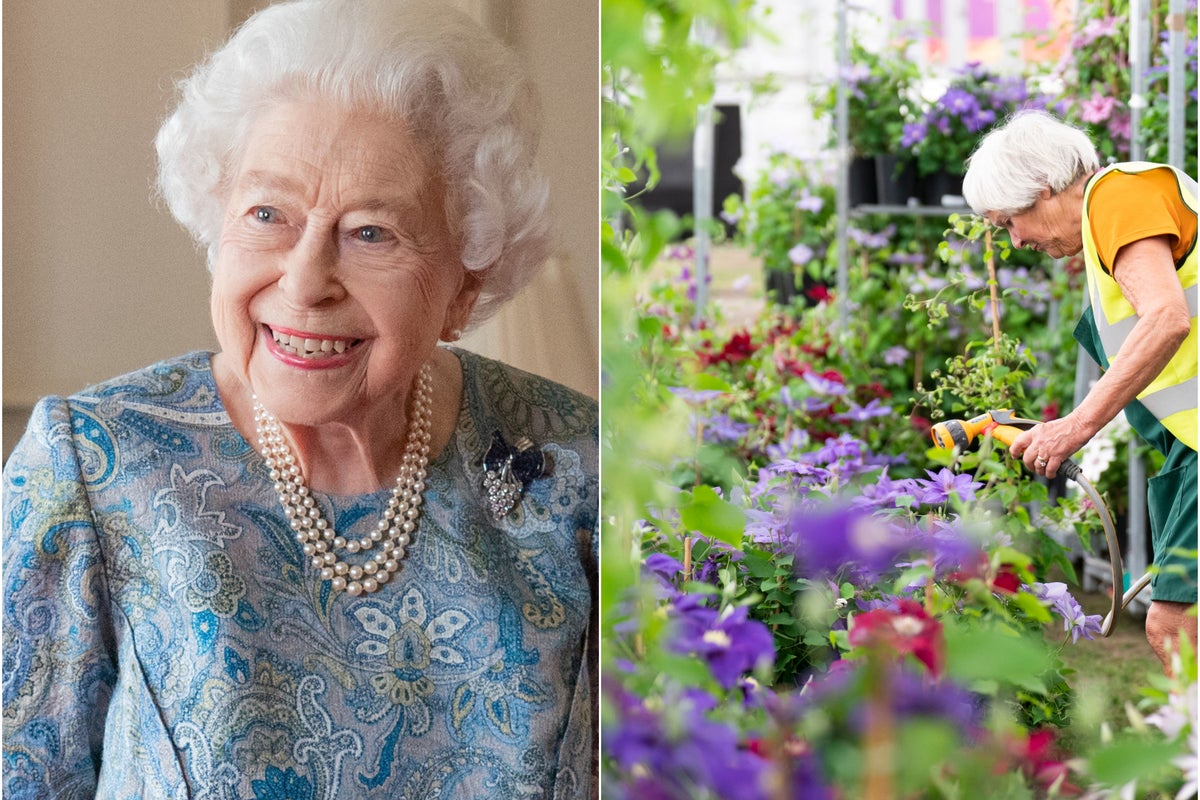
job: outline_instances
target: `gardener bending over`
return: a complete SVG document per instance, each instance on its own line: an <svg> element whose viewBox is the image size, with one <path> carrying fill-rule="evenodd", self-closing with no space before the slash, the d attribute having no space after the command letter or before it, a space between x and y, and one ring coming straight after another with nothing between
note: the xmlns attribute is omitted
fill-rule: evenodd
<svg viewBox="0 0 1200 800"><path fill-rule="evenodd" d="M1123 408L1132 427L1167 458L1161 472L1149 481L1148 498L1156 574L1152 581L1152 600L1146 620L1147 639L1166 670L1181 630L1196 643L1196 619L1188 611L1197 600L1197 183L1171 166L1145 162L1119 163L1100 169L1096 150L1085 134L1044 112L1025 111L985 136L969 160L963 190L971 209L1008 231L1014 248L1025 246L1060 259L1083 251L1087 281L1086 304L1073 335L1106 372L1068 416L1035 427L1016 438L1010 449L1032 471L1053 478L1062 465Z"/></svg>

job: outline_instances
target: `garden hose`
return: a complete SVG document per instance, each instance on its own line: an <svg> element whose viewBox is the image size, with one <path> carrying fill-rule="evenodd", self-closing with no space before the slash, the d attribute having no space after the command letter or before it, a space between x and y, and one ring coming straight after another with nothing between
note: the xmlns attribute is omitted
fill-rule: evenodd
<svg viewBox="0 0 1200 800"><path fill-rule="evenodd" d="M1124 587L1124 570L1115 526L1108 508L1095 488L1075 462L1067 458L1059 468L1061 473L1081 486L1098 513L1104 530L1109 554L1113 591L1111 609L1101 625L1101 632L1104 637L1110 636L1116 626L1118 615L1150 582L1150 572L1144 575L1121 595L1117 595L1117 587ZM1034 420L1013 417L1011 410L996 410L987 412L969 420L951 420L935 424L929 433L936 447L964 451L981 436L991 436L1009 447L1020 432L1040 424Z"/></svg>

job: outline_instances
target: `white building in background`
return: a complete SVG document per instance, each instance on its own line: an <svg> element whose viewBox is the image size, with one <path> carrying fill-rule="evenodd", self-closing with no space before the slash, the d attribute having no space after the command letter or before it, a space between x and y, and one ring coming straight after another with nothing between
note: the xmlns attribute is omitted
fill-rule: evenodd
<svg viewBox="0 0 1200 800"><path fill-rule="evenodd" d="M715 103L718 108L737 109L740 123L740 161L738 173L748 182L759 172L771 152L783 151L802 157L816 157L825 149L832 120L815 120L809 96L837 76L837 21L839 0L776 0L755 10L766 36L756 36L719 70ZM909 55L934 79L926 93L940 94L937 79L972 61L982 62L1003 73L1020 71L1026 59L1054 60L1066 44L1063 31L1073 16L1074 0L855 0L847 3L847 33L869 48L882 50L897 38L912 39ZM1038 50L1022 33L1057 33L1056 46ZM778 89L768 96L755 96L753 87L770 81Z"/></svg>

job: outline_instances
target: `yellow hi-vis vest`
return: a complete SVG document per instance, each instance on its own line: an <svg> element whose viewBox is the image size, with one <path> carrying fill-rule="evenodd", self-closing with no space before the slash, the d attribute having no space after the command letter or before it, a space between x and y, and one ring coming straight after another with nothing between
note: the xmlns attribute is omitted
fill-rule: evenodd
<svg viewBox="0 0 1200 800"><path fill-rule="evenodd" d="M1193 450L1197 449L1197 247L1195 242L1176 268L1190 311L1191 331L1171 360L1137 398L1167 430ZM1116 280L1102 267L1092 235L1089 220L1090 194L1097 181L1092 179L1085 190L1082 225L1083 247L1087 281L1087 301L1091 307L1107 367L1118 358L1121 346L1138 320L1133 308L1123 295ZM1183 172L1170 166L1145 162L1114 163L1099 174L1111 171L1138 173L1156 169L1168 169L1174 174L1180 196L1192 213L1197 213L1197 182Z"/></svg>

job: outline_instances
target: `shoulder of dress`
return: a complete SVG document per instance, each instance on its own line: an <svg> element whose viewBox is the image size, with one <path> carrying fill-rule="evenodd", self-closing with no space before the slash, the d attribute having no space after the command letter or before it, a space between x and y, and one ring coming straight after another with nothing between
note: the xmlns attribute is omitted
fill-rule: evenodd
<svg viewBox="0 0 1200 800"><path fill-rule="evenodd" d="M518 394L527 401L553 408L571 407L573 414L592 412L594 416L598 410L598 404L596 400L578 391L552 380L497 360L464 350L455 350L463 367L465 392L508 391Z"/></svg>
<svg viewBox="0 0 1200 800"><path fill-rule="evenodd" d="M92 385L68 397L67 401L73 405L83 407L102 405L110 409L119 406L171 409L190 414L213 414L221 417L225 415L211 370L211 352L198 351L167 359L151 365Z"/></svg>

